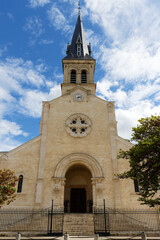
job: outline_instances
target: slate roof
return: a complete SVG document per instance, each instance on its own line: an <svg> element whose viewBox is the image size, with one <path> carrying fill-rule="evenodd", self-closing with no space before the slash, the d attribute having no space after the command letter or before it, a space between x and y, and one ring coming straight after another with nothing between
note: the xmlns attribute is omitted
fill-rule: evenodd
<svg viewBox="0 0 160 240"><path fill-rule="evenodd" d="M81 16L79 13L78 16L74 32L72 39L71 45L68 44L66 54L68 55L63 59L78 59L83 60L94 59L91 56L91 47L90 43L88 46L86 43L85 35L82 22ZM78 39L80 39L81 45L81 56L78 56L77 53L77 43Z"/></svg>

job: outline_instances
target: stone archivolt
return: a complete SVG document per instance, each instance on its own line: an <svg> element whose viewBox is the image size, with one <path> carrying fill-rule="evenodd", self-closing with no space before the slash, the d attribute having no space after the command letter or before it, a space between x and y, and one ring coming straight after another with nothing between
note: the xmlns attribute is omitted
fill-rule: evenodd
<svg viewBox="0 0 160 240"><path fill-rule="evenodd" d="M91 180L93 188L93 203L94 207L97 203L98 192L100 194L101 194L103 190L103 185L104 175L101 167L97 160L91 156L87 154L81 153L74 153L69 155L68 155L61 160L58 164L55 169L55 172L53 178L53 189L54 193L58 196L63 195L65 182L66 178L66 174L69 169L75 165L82 165L86 167L91 173ZM63 203L64 199L61 199L61 205L63 205Z"/></svg>
<svg viewBox="0 0 160 240"><path fill-rule="evenodd" d="M104 178L103 172L101 167L97 161L96 159L91 156L87 154L81 153L74 153L69 155L68 155L61 160L56 167L54 175L54 178L65 178L65 175L67 171L71 166L79 164L86 166L90 171L92 175L92 178Z"/></svg>

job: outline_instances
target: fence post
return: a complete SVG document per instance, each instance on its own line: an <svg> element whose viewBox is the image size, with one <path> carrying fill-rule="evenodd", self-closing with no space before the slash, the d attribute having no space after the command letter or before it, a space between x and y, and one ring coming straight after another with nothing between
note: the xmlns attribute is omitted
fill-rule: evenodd
<svg viewBox="0 0 160 240"><path fill-rule="evenodd" d="M147 240L146 235L143 231L141 234L141 236L142 240Z"/></svg>
<svg viewBox="0 0 160 240"><path fill-rule="evenodd" d="M21 240L21 234L19 232L16 237L16 240Z"/></svg>
<svg viewBox="0 0 160 240"><path fill-rule="evenodd" d="M105 199L103 199L104 205L104 215L105 229L105 235L107 235L107 231L106 220L106 210L105 203Z"/></svg>
<svg viewBox="0 0 160 240"><path fill-rule="evenodd" d="M66 233L64 235L64 240L69 240L69 235L70 234Z"/></svg>
<svg viewBox="0 0 160 240"><path fill-rule="evenodd" d="M52 229L53 223L52 224L53 218L53 199L52 201L51 212L51 216L50 229L50 233L52 233Z"/></svg>
<svg viewBox="0 0 160 240"><path fill-rule="evenodd" d="M94 236L94 240L99 240L99 234L95 234Z"/></svg>

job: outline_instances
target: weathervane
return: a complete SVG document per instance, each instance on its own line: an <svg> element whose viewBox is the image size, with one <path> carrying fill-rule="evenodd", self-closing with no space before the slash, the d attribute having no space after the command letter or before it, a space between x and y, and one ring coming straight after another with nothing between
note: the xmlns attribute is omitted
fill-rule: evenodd
<svg viewBox="0 0 160 240"><path fill-rule="evenodd" d="M80 12L81 8L80 5L80 1L78 1L78 13L80 16Z"/></svg>

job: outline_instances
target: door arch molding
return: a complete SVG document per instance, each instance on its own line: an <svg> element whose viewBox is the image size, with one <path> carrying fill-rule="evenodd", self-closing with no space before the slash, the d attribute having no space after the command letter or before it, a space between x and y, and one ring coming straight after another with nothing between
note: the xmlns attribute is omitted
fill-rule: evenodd
<svg viewBox="0 0 160 240"><path fill-rule="evenodd" d="M61 159L61 160L57 165L55 169L54 176L56 178L65 178L66 173L69 168L76 164L80 164L86 166L90 171L92 175L92 178L104 178L104 175L101 167L95 158L87 154L83 153L72 153L74 154L70 154Z"/></svg>

